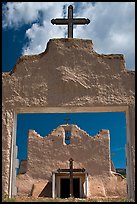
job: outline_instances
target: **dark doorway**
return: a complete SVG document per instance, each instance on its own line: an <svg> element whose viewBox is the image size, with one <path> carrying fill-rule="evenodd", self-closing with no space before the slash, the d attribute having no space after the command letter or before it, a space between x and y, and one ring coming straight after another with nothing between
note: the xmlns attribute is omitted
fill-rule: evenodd
<svg viewBox="0 0 137 204"><path fill-rule="evenodd" d="M78 178L74 178L73 181L73 195L75 198L79 198L80 196L80 179Z"/></svg>
<svg viewBox="0 0 137 204"><path fill-rule="evenodd" d="M70 194L70 180L67 178L62 178L61 181L61 196L59 197L64 198L68 198Z"/></svg>
<svg viewBox="0 0 137 204"><path fill-rule="evenodd" d="M62 178L61 181L61 192L60 197L62 198L66 198L70 197L70 179L68 178ZM81 197L80 196L80 179L78 178L74 178L73 181L73 196L77 198Z"/></svg>

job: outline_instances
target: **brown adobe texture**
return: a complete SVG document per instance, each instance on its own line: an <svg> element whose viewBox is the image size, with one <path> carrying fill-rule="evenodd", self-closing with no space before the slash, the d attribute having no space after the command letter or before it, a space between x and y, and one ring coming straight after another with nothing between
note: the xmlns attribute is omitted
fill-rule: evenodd
<svg viewBox="0 0 137 204"><path fill-rule="evenodd" d="M24 56L19 59L13 70L9 73L3 73L3 88L7 91L3 93L3 101L5 105L11 104L9 108L16 106L65 106L91 105L120 104L127 104L134 103L134 72L125 70L125 63L123 55L98 55L93 49L92 41L88 40L74 39L51 39L48 44L46 51L40 55L28 56Z"/></svg>
<svg viewBox="0 0 137 204"><path fill-rule="evenodd" d="M125 63L123 55L116 54L104 55L97 54L93 49L93 45L91 40L73 39L52 39L48 42L46 51L41 54L33 56L24 56L19 59L12 72L2 74L2 106L3 110L2 117L2 183L2 189L3 193L9 194L10 179L11 143L13 136L14 117L17 108L40 107L97 107L114 106L128 106L129 110L129 123L128 125L130 138L127 139L128 155L128 162L130 177L128 180L129 183L128 188L128 192L132 198L134 197L135 183L135 105L135 72L126 70Z"/></svg>
<svg viewBox="0 0 137 204"><path fill-rule="evenodd" d="M31 195L36 197L40 196L43 189L45 188L45 192L42 196L51 197L52 195L52 172L56 171L59 168L64 169L69 168L68 162L71 157L74 161L74 168L85 168L88 173L88 197L110 197L117 196L126 197L127 194L126 189L126 179L119 175L111 171L110 148L110 136L108 130L104 130L100 131L96 136L92 137L82 130L76 125L66 125L61 125L54 130L47 136L43 137L38 134L33 130L29 130L28 141L28 151L27 170L25 174L17 176L17 183L18 195ZM65 143L65 131L71 131L70 141L70 145ZM84 196L81 192L80 198Z"/></svg>

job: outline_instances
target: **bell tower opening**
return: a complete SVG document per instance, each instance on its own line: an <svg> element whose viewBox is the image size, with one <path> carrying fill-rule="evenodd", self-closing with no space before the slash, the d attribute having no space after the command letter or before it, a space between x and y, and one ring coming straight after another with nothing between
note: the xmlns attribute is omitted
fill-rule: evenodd
<svg viewBox="0 0 137 204"><path fill-rule="evenodd" d="M65 142L67 145L70 144L71 132L67 130L65 130Z"/></svg>

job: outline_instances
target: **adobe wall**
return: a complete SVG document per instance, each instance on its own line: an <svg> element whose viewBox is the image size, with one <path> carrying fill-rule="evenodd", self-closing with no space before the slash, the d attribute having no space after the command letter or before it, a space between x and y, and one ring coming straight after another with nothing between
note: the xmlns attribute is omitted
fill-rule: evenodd
<svg viewBox="0 0 137 204"><path fill-rule="evenodd" d="M71 39L52 39L48 42L46 51L41 54L32 56L24 56L19 59L12 72L2 74L2 105L3 109L2 118L2 164L3 168L2 173L2 187L3 193L9 194L11 188L12 180L10 173L16 171L10 167L10 161L13 156L13 163L16 163L15 159L16 157L15 148L16 144L15 135L15 128L16 113L17 108L36 107L91 107L124 106L128 106L129 109L127 123L128 128L127 147L128 183L128 197L134 199L135 191L135 121L135 73L132 71L127 71L125 68L125 62L123 56L119 54L101 55L97 54L93 49L93 45L91 40ZM12 144L14 148L10 148Z"/></svg>
<svg viewBox="0 0 137 204"><path fill-rule="evenodd" d="M46 187L46 184L50 185L52 181L52 172L54 172L59 168L69 168L69 159L73 157L74 163L74 168L85 168L88 173L88 197L92 197L119 196L126 197L126 180L121 178L120 182L117 177L111 171L110 148L110 136L108 130L104 130L100 131L96 136L92 137L75 125L61 125L54 130L47 136L43 137L38 134L33 130L29 130L28 141L28 149L27 172L23 175L17 175L17 181L18 195L26 195L39 196L44 188L48 191L47 196L50 197L52 196L51 184L49 188ZM71 138L69 146L64 142L65 134L65 130L71 131Z"/></svg>
<svg viewBox="0 0 137 204"><path fill-rule="evenodd" d="M91 137L79 128L73 125L71 135L71 141L69 145L64 144L64 136L65 132L63 127L59 126L56 131L52 132L51 134L46 137L39 136L35 131L29 131L28 146L28 160L27 173L30 177L51 180L52 172L57 170L59 168L68 168L69 166L68 162L71 157L74 161L74 168L85 168L91 176L94 176L106 174L109 175L111 167L110 154L110 142L109 131L105 132L100 132L97 136Z"/></svg>

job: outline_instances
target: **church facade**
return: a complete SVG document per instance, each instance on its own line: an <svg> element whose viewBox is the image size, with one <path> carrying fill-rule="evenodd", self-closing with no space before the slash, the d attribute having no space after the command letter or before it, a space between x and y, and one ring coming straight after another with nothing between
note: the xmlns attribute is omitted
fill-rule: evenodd
<svg viewBox="0 0 137 204"><path fill-rule="evenodd" d="M72 191L73 197L83 198L100 197L110 197L117 196L124 197L127 195L126 188L126 179L122 176L114 171L111 167L110 148L110 135L109 130L103 130L99 131L97 135L91 136L86 132L76 125L70 124L65 124L59 126L55 129L47 136L43 137L38 134L33 130L29 130L28 137L28 156L26 168L24 172L18 174L16 182L17 188L17 195L23 195L41 197L52 197L54 198L59 197L61 198L70 197L71 189ZM73 161L73 169L70 168L70 160ZM69 183L72 181L72 184Z"/></svg>
<svg viewBox="0 0 137 204"><path fill-rule="evenodd" d="M104 145L109 149L109 145L106 144L107 140L104 136L100 137L101 131L97 137L92 138L85 136L80 137L78 134L73 135L70 129L66 134L65 127L64 132L69 138L69 144L64 143L63 135L52 134L47 137L43 138L33 131L29 133L29 144L33 144L28 150L28 155L27 172L18 176L16 186L16 170L18 167L18 148L16 144L17 113L36 113L81 112L93 112L91 111L106 112L124 112L126 117L126 128L127 138L126 149L127 189L127 194L128 200L135 200L135 72L127 70L123 54L99 54L94 51L92 41L84 39L73 39L73 24L88 24L90 19L79 18L73 19L73 6L68 6L68 19L52 19L51 23L58 25L64 24L68 26L68 38L56 39L50 39L44 52L38 55L26 56L20 57L12 71L8 72L2 73L2 151L2 196L13 197L17 195L17 187L19 195L20 191L25 194L34 195L46 195L54 197L64 195L61 190L63 185L68 186L68 169L64 174L68 160L74 162L74 169L78 167L79 171L75 171L74 183L71 177L71 189L80 189L77 196L82 197L118 195L118 191L123 196L123 187L121 177L110 169L110 158L109 153L104 146L98 146L95 142L102 140ZM79 142L75 145L74 141ZM33 138L30 137L34 134ZM75 186L72 186L73 182Z"/></svg>

